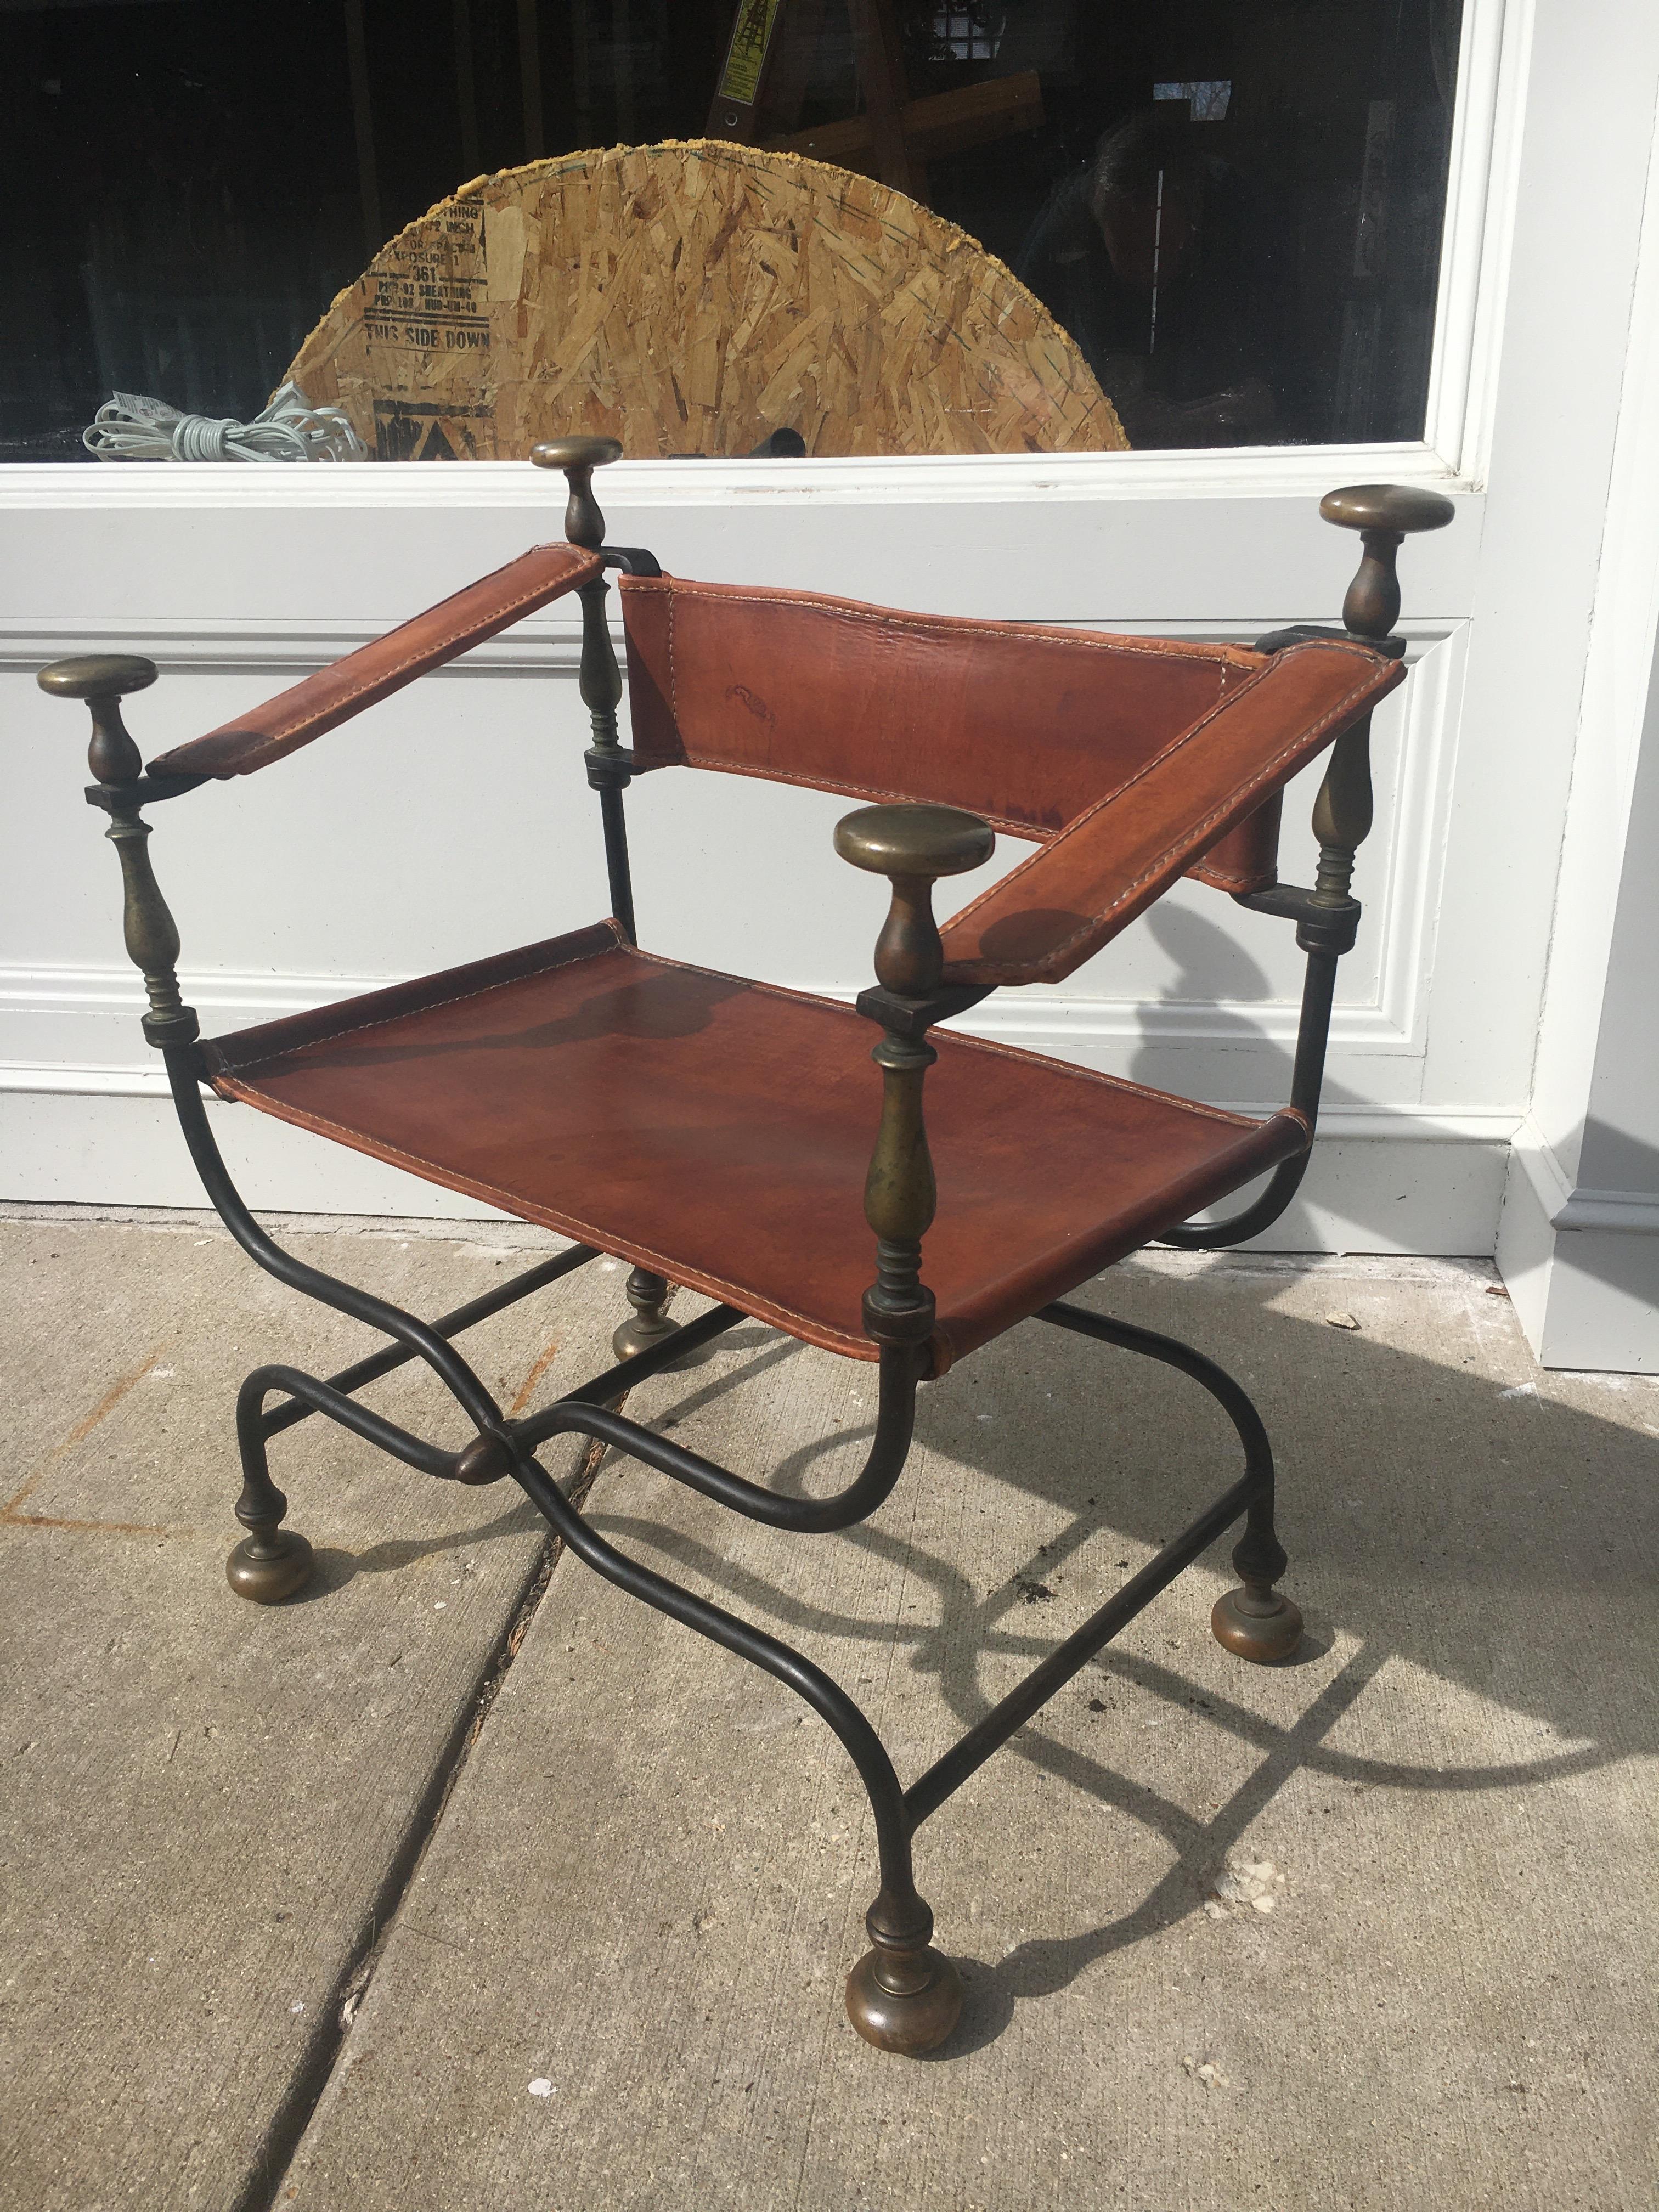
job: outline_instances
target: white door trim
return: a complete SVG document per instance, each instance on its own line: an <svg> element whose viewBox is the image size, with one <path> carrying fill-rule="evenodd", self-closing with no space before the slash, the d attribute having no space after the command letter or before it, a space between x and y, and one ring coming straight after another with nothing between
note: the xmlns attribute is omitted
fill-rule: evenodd
<svg viewBox="0 0 1659 2212"><path fill-rule="evenodd" d="M1534 0L1465 0L1425 438L1405 443L1224 448L1097 454L850 457L797 462L716 459L625 461L609 476L631 502L692 507L760 502L921 501L1158 498L1322 491L1338 483L1382 478L1477 489L1484 479L1507 287L1516 179L1521 156ZM89 506L329 509L339 507L554 509L549 483L514 461L432 465L0 465L0 509Z"/></svg>

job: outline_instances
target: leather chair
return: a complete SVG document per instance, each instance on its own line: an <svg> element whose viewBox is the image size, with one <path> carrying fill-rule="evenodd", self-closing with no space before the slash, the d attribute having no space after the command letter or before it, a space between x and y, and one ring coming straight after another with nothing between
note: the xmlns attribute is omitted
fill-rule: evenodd
<svg viewBox="0 0 1659 2212"><path fill-rule="evenodd" d="M1354 854L1369 825L1368 716L1404 676L1394 557L1405 534L1449 522L1451 503L1427 491L1365 486L1330 494L1322 510L1365 546L1340 629L1297 628L1242 646L1183 643L891 611L818 595L685 581L638 549L606 548L591 472L619 451L610 440L564 439L533 456L568 476L568 544L540 547L269 703L143 766L118 703L156 674L143 659L88 656L41 671L45 690L91 702L90 802L107 813L125 878L125 944L149 989L144 1035L164 1055L186 1143L230 1234L278 1279L383 1332L387 1347L329 1379L275 1364L248 1376L236 1408L243 1477L231 1587L261 1603L291 1595L311 1567L266 1462L270 1437L319 1412L426 1474L469 1484L516 1481L573 1552L603 1576L790 1685L835 1730L860 1772L872 1808L881 1880L847 1999L854 2025L879 2047L916 2053L951 2033L962 1991L912 1876L913 1832L971 1772L1231 1524L1244 1522L1213 1632L1243 1659L1271 1663L1295 1649L1301 1617L1283 1593L1268 1439L1243 1389L1195 1350L1066 1303L1066 1294L1147 1242L1218 1248L1259 1232L1289 1204L1310 1155L1336 963L1355 940ZM883 1504L902 1472L920 1384L1033 1317L1176 1366L1219 1401L1239 1434L1241 1478L907 1790L864 1714L830 1676L780 1641L623 1554L592 1528L536 1460L543 1440L580 1431L758 1521L810 1534L851 1526ZM177 985L178 936L149 866L143 809L215 779L258 771L568 591L580 595L589 781L599 793L612 913L586 928L331 1006L204 1042ZM999 989L1066 977L1187 872L1294 924L1308 964L1291 1101L1264 1120L1218 1109L937 1027ZM836 830L842 856L890 880L890 910L856 1007L686 965L636 944L623 806L629 780L677 766L798 782L865 800ZM201 1085L557 1231L569 1246L459 1311L428 1322L294 1260L254 1222L227 1174L203 1105ZM619 1394L750 1317L878 1370L878 1419L863 1471L836 1497L799 1499L747 1480L615 1411ZM509 1418L453 1341L466 1327L605 1253L633 1263L616 1365L535 1413ZM463 1450L442 1449L362 1405L362 1385L416 1358L447 1383L477 1433ZM1277 881L1278 794L1297 768L1333 748L1314 816L1321 861L1311 889ZM944 925L933 919L933 884L985 861L1001 828L1033 842L1031 855ZM622 680L608 631L606 571L619 572L631 704L632 747L617 736ZM1190 1217L1267 1173L1264 1194L1218 1224ZM663 1311L671 1284L715 1302L678 1328Z"/></svg>

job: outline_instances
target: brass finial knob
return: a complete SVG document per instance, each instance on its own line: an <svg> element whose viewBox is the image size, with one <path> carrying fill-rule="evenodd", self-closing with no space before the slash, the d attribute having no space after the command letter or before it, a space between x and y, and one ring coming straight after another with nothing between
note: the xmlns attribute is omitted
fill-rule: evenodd
<svg viewBox="0 0 1659 2212"><path fill-rule="evenodd" d="M605 532L604 517L592 490L592 469L611 464L622 457L622 444L611 437L573 435L540 443L532 449L531 459L537 466L563 471L571 491L564 524L567 540L592 551L602 546Z"/></svg>
<svg viewBox="0 0 1659 2212"><path fill-rule="evenodd" d="M1453 502L1443 495L1421 487L1391 485L1362 485L1342 488L1327 494L1321 502L1321 516L1335 526L1361 531L1382 531L1402 536L1441 528L1451 523L1456 512Z"/></svg>
<svg viewBox="0 0 1659 2212"><path fill-rule="evenodd" d="M623 450L619 441L607 436L592 435L572 435L538 444L532 450L532 459L538 467L566 469L579 468L589 470L608 465L620 458Z"/></svg>
<svg viewBox="0 0 1659 2212"><path fill-rule="evenodd" d="M1406 535L1443 528L1454 520L1456 509L1449 498L1425 488L1394 485L1355 485L1331 491L1321 501L1321 516L1335 526L1360 532L1365 552L1344 601L1344 623L1352 635L1374 642L1388 637L1400 612L1401 597L1395 567L1395 553Z"/></svg>
<svg viewBox="0 0 1659 2212"><path fill-rule="evenodd" d="M138 656L92 654L66 658L41 669L37 675L38 686L52 696L87 701L92 709L93 733L88 750L88 767L100 783L119 785L136 781L143 774L143 756L123 725L118 701L125 695L153 685L158 675L155 663Z"/></svg>
<svg viewBox="0 0 1659 2212"><path fill-rule="evenodd" d="M994 831L981 817L964 811L933 804L902 803L862 808L840 820L835 830L835 847L840 856L861 869L893 877L934 878L967 872L990 859L995 845Z"/></svg>
<svg viewBox="0 0 1659 2212"><path fill-rule="evenodd" d="M863 808L841 819L834 833L836 853L854 866L891 878L892 904L876 947L875 970L881 986L897 995L921 999L939 988L943 964L942 949L931 905L931 886L937 878L963 873L990 859L996 840L990 825L972 813L941 805L902 803Z"/></svg>
<svg viewBox="0 0 1659 2212"><path fill-rule="evenodd" d="M65 658L39 671L36 681L42 690L55 696L86 700L122 696L155 684L158 672L154 663L143 657L110 654L91 654Z"/></svg>

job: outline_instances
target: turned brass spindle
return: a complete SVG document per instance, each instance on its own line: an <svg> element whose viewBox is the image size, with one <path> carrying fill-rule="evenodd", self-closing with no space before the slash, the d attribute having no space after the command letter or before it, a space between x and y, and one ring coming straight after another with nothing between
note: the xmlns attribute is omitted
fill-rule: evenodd
<svg viewBox="0 0 1659 2212"><path fill-rule="evenodd" d="M1363 550L1359 565L1345 598L1342 619L1350 636L1366 644L1401 646L1391 635L1401 605L1395 556L1407 535L1443 528L1454 519L1455 509L1449 498L1420 487L1373 485L1347 487L1328 493L1321 502L1321 516L1339 527L1359 532ZM1367 718L1336 739L1315 806L1312 824L1321 848L1314 897L1322 905L1341 907L1349 898L1356 852L1372 826L1373 804Z"/></svg>
<svg viewBox="0 0 1659 2212"><path fill-rule="evenodd" d="M94 731L88 749L88 769L96 781L111 785L135 782L143 773L142 757L121 720L120 701L124 696L152 685L158 678L155 663L138 656L95 654L65 658L38 672L38 687L52 696L85 701L90 709Z"/></svg>
<svg viewBox="0 0 1659 2212"><path fill-rule="evenodd" d="M142 756L122 721L121 698L155 683L155 665L137 656L88 655L60 660L39 672L36 682L51 696L83 700L90 708L93 729L87 758L111 821L106 834L116 848L124 881L123 927L126 951L143 978L149 1006L142 1023L146 1039L155 1047L190 1042L198 1033L197 1017L180 1000L176 969L180 946L178 930L155 877L148 850L150 827L143 818L137 787L143 774Z"/></svg>
<svg viewBox="0 0 1659 2212"><path fill-rule="evenodd" d="M1349 899L1357 849L1370 830L1374 813L1370 756L1370 715L1336 740L1314 805L1311 823L1320 848L1313 896L1319 904L1340 906Z"/></svg>
<svg viewBox="0 0 1659 2212"><path fill-rule="evenodd" d="M167 1054L171 1070L179 1073L179 1054L192 1046L200 1031L197 1014L181 1000L175 969L181 945L177 927L155 879L148 850L150 829L141 815L144 797L143 757L123 722L120 700L156 681L155 664L137 656L90 655L60 660L39 672L36 682L50 696L87 702L94 727L88 762L95 781L87 796L109 815L108 837L116 847L124 883L123 927L126 952L143 977L149 1004L142 1025L147 1042ZM250 1448L244 1437L244 1486L234 1511L248 1534L231 1551L225 1571L231 1587L239 1595L260 1603L276 1603L295 1594L309 1578L315 1563L306 1537L283 1525L288 1500L270 1480L261 1434Z"/></svg>
<svg viewBox="0 0 1659 2212"><path fill-rule="evenodd" d="M880 1343L921 1346L933 1332L933 1298L920 1280L921 1241L934 1216L936 1189L923 1113L923 1079L938 1054L924 1039L889 1028L871 1054L884 1078L882 1112L865 1191L865 1216L877 1239L877 1280L864 1297L864 1327ZM973 814L942 806L902 804L865 808L842 818L835 832L836 850L852 865L889 878L892 901L876 948L875 968L880 985L898 998L925 999L940 988L944 957L931 903L933 881L979 866L992 855L995 836L989 825Z"/></svg>
<svg viewBox="0 0 1659 2212"><path fill-rule="evenodd" d="M602 575L577 589L583 617L579 689L590 715L592 741L587 757L589 782L599 793L612 911L631 940L636 936L622 795L630 778L620 743L617 714L624 688L609 627L607 580ZM569 489L564 530L568 543L598 552L605 544L605 521L592 489L592 471L621 458L622 444L609 437L574 435L538 444L531 456L537 466L563 471ZM675 1330L666 1310L672 1287L662 1275L635 1266L624 1285L633 1314L613 1332L612 1346L619 1361L644 1352Z"/></svg>
<svg viewBox="0 0 1659 2212"><path fill-rule="evenodd" d="M931 904L933 881L977 867L992 856L995 840L991 826L973 814L943 806L898 804L865 808L842 818L834 832L836 851L854 866L889 878L891 901L874 956L878 980L888 999L884 1034L871 1056L883 1073L883 1106L864 1194L865 1214L877 1243L876 1280L862 1298L862 1323L887 1358L906 1352L921 1365L934 1327L935 1297L921 1279L922 1240L934 1217L936 1188L923 1111L925 1071L939 1056L924 1035L942 979L943 951ZM932 1944L933 1914L914 1887L907 1857L901 1878L885 1882L866 1918L872 1947L848 1976L845 2006L858 2033L878 2048L915 2054L936 2047L954 2028L964 1998L959 1971Z"/></svg>
<svg viewBox="0 0 1659 2212"><path fill-rule="evenodd" d="M1335 739L1314 806L1312 824L1320 848L1315 888L1298 908L1297 942L1309 958L1292 1093L1311 1126L1316 1119L1328 1021L1338 960L1354 943L1362 909L1351 891L1357 849L1372 826L1373 804L1369 746L1369 714ZM1455 514L1451 501L1421 488L1372 485L1346 487L1327 495L1320 505L1323 519L1361 535L1363 554L1342 608L1345 628L1352 641L1399 658L1405 642L1392 633L1401 604L1395 558L1407 535L1445 526ZM1304 1626L1300 1610L1276 1585L1288 1562L1274 1530L1271 1487L1254 1498L1231 1561L1241 1583L1218 1598L1212 1613L1212 1631L1225 1649L1254 1663L1277 1663L1297 1648Z"/></svg>
<svg viewBox="0 0 1659 2212"><path fill-rule="evenodd" d="M902 1039L889 1032L870 1055L884 1073L882 1114L864 1192L866 1220L877 1239L877 1280L864 1297L865 1328L877 1340L900 1343L924 1341L932 1330L933 1298L921 1283L921 1241L935 1214L937 1191L923 1113L923 1079L938 1053L927 1041Z"/></svg>
<svg viewBox="0 0 1659 2212"><path fill-rule="evenodd" d="M537 444L532 451L532 461L539 467L562 471L570 490L565 520L565 534L568 541L590 550L599 550L604 542L605 522L592 490L592 471L612 463L622 457L623 447L617 439L595 435L572 435Z"/></svg>
<svg viewBox="0 0 1659 2212"><path fill-rule="evenodd" d="M609 628L607 580L601 574L577 588L583 617L579 689L590 715L592 739L586 757L589 784L599 795L612 913L631 942L636 935L622 794L630 779L629 757L620 746L617 711L623 696L623 680ZM537 466L563 471L570 490L565 524L568 542L596 553L603 547L605 523L592 490L592 471L621 458L620 442L607 437L571 436L537 445L531 456ZM639 1328L647 1326L651 1317L643 1307Z"/></svg>
<svg viewBox="0 0 1659 2212"><path fill-rule="evenodd" d="M578 588L584 622L579 689L591 715L595 746L614 750L618 743L616 711L623 695L622 678L610 635L606 603L610 586L603 575ZM599 551L604 544L605 523L592 488L592 471L620 459L623 448L617 441L605 437L571 436L537 445L531 456L535 465L563 471L570 492L564 520L567 541L590 551Z"/></svg>

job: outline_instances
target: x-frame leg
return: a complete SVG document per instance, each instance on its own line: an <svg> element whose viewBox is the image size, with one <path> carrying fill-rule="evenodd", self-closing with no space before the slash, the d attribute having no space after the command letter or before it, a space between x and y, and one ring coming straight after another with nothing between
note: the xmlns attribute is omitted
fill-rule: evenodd
<svg viewBox="0 0 1659 2212"><path fill-rule="evenodd" d="M329 1379L276 1364L253 1370L242 1387L236 1412L245 1483L236 1510L250 1534L231 1556L230 1579L241 1594L269 1602L297 1589L310 1567L309 1547L283 1524L288 1502L269 1474L268 1438L319 1412L421 1472L475 1485L512 1477L573 1553L619 1588L767 1672L794 1691L834 1731L860 1775L875 1826L880 1888L866 1917L872 1947L848 1977L848 2009L860 2033L883 2048L915 2053L940 2043L954 2026L963 1996L955 1966L932 1946L933 1914L915 1884L911 1840L921 1824L1223 1532L1243 1516L1247 1527L1233 1557L1245 1586L1216 1607L1216 1633L1245 1657L1276 1657L1292 1646L1300 1616L1271 1588L1285 1561L1273 1529L1273 1462L1263 1424L1243 1389L1206 1358L1176 1340L1059 1302L1037 1318L1180 1369L1216 1399L1232 1422L1245 1455L1244 1474L906 1790L868 1717L828 1674L787 1644L622 1553L599 1534L538 1461L537 1446L556 1434L583 1434L756 1521L805 1534L848 1528L869 1517L890 1495L908 1456L925 1355L912 1347L882 1347L877 1426L861 1472L829 1498L788 1498L736 1474L615 1410L624 1392L744 1319L738 1309L720 1305L653 1341L540 1412L516 1420L507 1416L451 1340L455 1334L594 1259L593 1249L576 1245L432 1324L294 1259L266 1236L236 1194L207 1121L191 1054L170 1053L175 1103L208 1193L233 1236L260 1266L304 1293L382 1330L392 1342ZM446 1383L478 1431L474 1443L459 1452L428 1443L360 1404L354 1392L410 1359L422 1358ZM1224 1633L1224 1607L1253 1602L1238 1638Z"/></svg>

